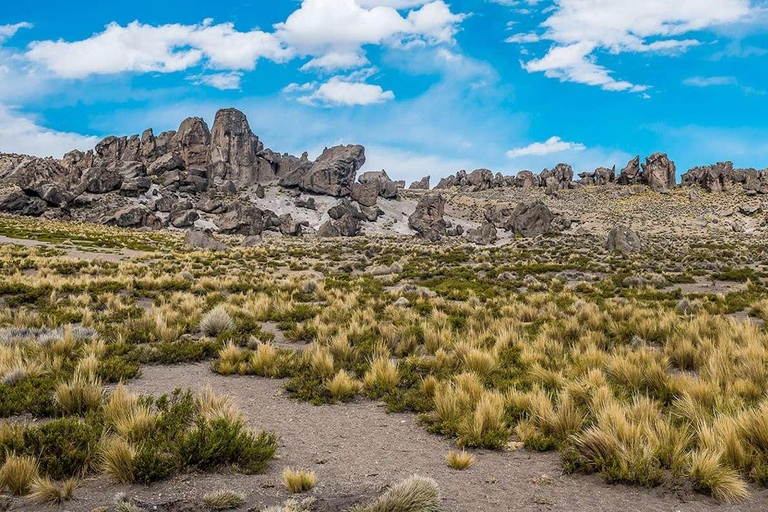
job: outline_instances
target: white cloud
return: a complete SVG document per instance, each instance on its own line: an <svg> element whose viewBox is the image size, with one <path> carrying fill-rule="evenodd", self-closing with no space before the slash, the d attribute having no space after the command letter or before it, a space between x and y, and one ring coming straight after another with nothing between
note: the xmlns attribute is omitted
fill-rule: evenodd
<svg viewBox="0 0 768 512"><path fill-rule="evenodd" d="M59 158L72 149L78 149L85 150L93 148L98 141L97 137L84 136L76 133L61 132L41 127L33 120L20 114L5 106L0 105L0 152L8 152L44 156L53 156Z"/></svg>
<svg viewBox="0 0 768 512"><path fill-rule="evenodd" d="M357 2L353 0L304 0L300 8L295 11L283 22L275 25L275 36L301 54L315 56L311 67L317 68L328 62L330 69L341 69L339 56L344 56L345 65L353 54L361 65L365 65L363 47L367 45L399 44L407 42L425 44L450 43L465 15L452 13L447 5L441 0L428 2ZM419 9L409 10L405 17L395 8L407 5L411 6L422 5Z"/></svg>
<svg viewBox="0 0 768 512"><path fill-rule="evenodd" d="M331 52L319 57L312 59L301 67L302 71L322 70L327 71L335 71L344 70L364 66L369 63L364 54L357 52Z"/></svg>
<svg viewBox="0 0 768 512"><path fill-rule="evenodd" d="M334 77L321 85L311 94L300 97L299 101L308 105L341 106L364 106L382 103L394 99L394 93L390 91L385 91L381 86L369 84L362 82L347 82L345 77Z"/></svg>
<svg viewBox="0 0 768 512"><path fill-rule="evenodd" d="M529 72L544 72L547 77L594 86L601 86L604 90L615 91L626 91L641 92L647 90L648 86L635 85L627 81L617 80L612 77L609 70L595 63L595 57L591 55L595 48L591 42L584 42L563 46L557 46L551 49L543 58L521 63L523 68Z"/></svg>
<svg viewBox="0 0 768 512"><path fill-rule="evenodd" d="M391 7L397 9L403 9L421 6L430 0L356 0L357 4L365 8L371 8L379 6Z"/></svg>
<svg viewBox="0 0 768 512"><path fill-rule="evenodd" d="M238 32L231 23L214 25L208 20L201 24L193 25L174 24L157 26L145 25L135 21L124 27L116 23L109 24L104 31L87 39L73 42L57 41L32 42L26 55L30 60L44 65L56 75L66 78L83 78L93 74L111 74L125 72L171 72L182 71L200 64L204 59L211 68L229 70L252 70L259 58L281 61L291 57L292 53L272 35L256 30L248 32Z"/></svg>
<svg viewBox="0 0 768 512"><path fill-rule="evenodd" d="M569 81L599 86L607 90L641 91L648 87L635 85L627 81L614 79L608 70L596 64L594 54L601 50L616 54L624 52L651 52L678 53L701 43L694 39L678 39L684 34L738 21L754 12L749 0L619 0L557 0L552 13L541 25L545 30L542 38L556 43L543 58L535 59L523 66L530 72L545 72L549 76Z"/></svg>
<svg viewBox="0 0 768 512"><path fill-rule="evenodd" d="M522 44L525 43L532 43L537 42L541 40L541 36L533 32L527 33L518 33L511 36L504 40L508 43L518 43Z"/></svg>
<svg viewBox="0 0 768 512"><path fill-rule="evenodd" d="M20 29L27 28L31 28L34 26L30 23L26 22L21 22L13 24L0 25L0 43L2 43L8 39L14 36Z"/></svg>
<svg viewBox="0 0 768 512"><path fill-rule="evenodd" d="M285 94L290 94L296 92L306 92L314 90L316 85L313 81L309 83L301 84L296 83L292 83L284 87L281 92Z"/></svg>
<svg viewBox="0 0 768 512"><path fill-rule="evenodd" d="M685 79L682 84L697 87L726 86L738 84L738 80L734 77L730 76L720 76L706 77L696 76Z"/></svg>
<svg viewBox="0 0 768 512"><path fill-rule="evenodd" d="M234 72L219 73L204 75L196 75L188 77L195 85L206 85L221 90L239 90L243 74L236 71Z"/></svg>
<svg viewBox="0 0 768 512"><path fill-rule="evenodd" d="M544 142L536 142L524 147L515 148L507 152L507 157L511 159L527 156L541 156L568 151L573 151L578 152L587 149L583 144L563 141L560 137L552 137Z"/></svg>

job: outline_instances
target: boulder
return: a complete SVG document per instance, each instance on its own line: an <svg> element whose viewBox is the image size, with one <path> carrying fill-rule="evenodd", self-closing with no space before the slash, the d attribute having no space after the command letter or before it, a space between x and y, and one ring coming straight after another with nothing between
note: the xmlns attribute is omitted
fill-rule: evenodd
<svg viewBox="0 0 768 512"><path fill-rule="evenodd" d="M642 246L640 237L628 227L624 225L616 225L609 233L606 243L606 248L611 251L618 251L624 254L635 252L641 250Z"/></svg>
<svg viewBox="0 0 768 512"><path fill-rule="evenodd" d="M447 224L444 218L445 199L440 193L424 195L417 204L415 211L409 218L409 227L416 232L418 236L431 241L437 241L445 235Z"/></svg>
<svg viewBox="0 0 768 512"><path fill-rule="evenodd" d="M332 220L338 220L347 215L354 216L360 218L361 214L357 206L353 204L347 199L343 198L338 204L328 209L328 213Z"/></svg>
<svg viewBox="0 0 768 512"><path fill-rule="evenodd" d="M126 206L116 211L112 215L105 219L105 224L121 227L140 227L144 225L148 215L148 211L144 207L138 206Z"/></svg>
<svg viewBox="0 0 768 512"><path fill-rule="evenodd" d="M539 186L540 182L540 178L532 172L527 170L519 172L514 178L514 185L517 187L522 188L526 190Z"/></svg>
<svg viewBox="0 0 768 512"><path fill-rule="evenodd" d="M280 223L279 228L280 233L287 236L297 236L301 234L302 223L294 220L290 214L286 214L279 217Z"/></svg>
<svg viewBox="0 0 768 512"><path fill-rule="evenodd" d="M187 210L179 211L171 214L169 218L169 222L176 228L187 228L194 225L195 221L199 220L199 214L193 210L189 209Z"/></svg>
<svg viewBox="0 0 768 512"><path fill-rule="evenodd" d="M594 175L594 183L598 186L604 186L615 181L616 177L616 169L614 165L611 169L601 167L595 170Z"/></svg>
<svg viewBox="0 0 768 512"><path fill-rule="evenodd" d="M728 188L735 182L745 182L753 175L747 170L742 170L734 171L732 162L719 162L713 165L696 167L689 170L681 176L681 185L689 187L698 186L711 193L720 192Z"/></svg>
<svg viewBox="0 0 768 512"><path fill-rule="evenodd" d="M237 203L228 209L230 210L221 217L217 223L220 232L226 234L257 235L261 235L265 228L264 217L264 211L254 206L244 206Z"/></svg>
<svg viewBox="0 0 768 512"><path fill-rule="evenodd" d="M408 189L415 190L430 190L430 176L425 176L418 181L412 182Z"/></svg>
<svg viewBox="0 0 768 512"><path fill-rule="evenodd" d="M379 182L370 182L362 183L354 183L351 190L351 198L356 201L362 206L371 207L376 205L379 192Z"/></svg>
<svg viewBox="0 0 768 512"><path fill-rule="evenodd" d="M339 197L349 195L356 176L357 171L365 162L365 151L363 146L353 145L339 146L331 148L326 148L321 155L299 181L298 186L303 190L315 193Z"/></svg>
<svg viewBox="0 0 768 512"><path fill-rule="evenodd" d="M156 160L148 166L147 171L148 175L160 175L166 172L184 169L185 165L184 160L177 153L167 153Z"/></svg>
<svg viewBox="0 0 768 512"><path fill-rule="evenodd" d="M190 249L196 250L200 250L223 251L228 249L227 245L217 240L210 234L201 230L189 230L185 235L184 240L185 246Z"/></svg>
<svg viewBox="0 0 768 512"><path fill-rule="evenodd" d="M47 209L47 203L40 198L35 196L31 197L27 195L17 186L13 186L0 189L0 211L7 213L29 216L39 216Z"/></svg>
<svg viewBox="0 0 768 512"><path fill-rule="evenodd" d="M497 228L505 228L509 223L512 217L514 211L511 207L502 205L490 205L486 207L484 214L486 221L492 224Z"/></svg>
<svg viewBox="0 0 768 512"><path fill-rule="evenodd" d="M466 184L471 187L475 191L479 191L486 190L491 188L494 180L494 175L489 169L476 169L467 175L466 180Z"/></svg>
<svg viewBox="0 0 768 512"><path fill-rule="evenodd" d="M97 194L104 194L119 189L123 181L123 177L111 167L105 168L93 167L87 171L83 177L86 192Z"/></svg>
<svg viewBox="0 0 768 512"><path fill-rule="evenodd" d="M652 189L658 191L665 191L676 186L676 171L674 163L668 159L667 155L662 153L656 153L646 158L646 163L643 164L642 182L646 184Z"/></svg>
<svg viewBox="0 0 768 512"><path fill-rule="evenodd" d="M507 227L509 231L526 237L537 236L550 231L554 215L542 201L538 200L534 202L522 202L517 205L513 212Z"/></svg>
<svg viewBox="0 0 768 512"><path fill-rule="evenodd" d="M318 229L318 237L348 237L357 236L361 231L361 222L358 216L347 214L336 221L327 221Z"/></svg>
<svg viewBox="0 0 768 512"><path fill-rule="evenodd" d="M493 223L487 222L478 227L479 228L470 229L464 233L464 236L467 241L479 245L488 245L497 241L497 233L496 228Z"/></svg>
<svg viewBox="0 0 768 512"><path fill-rule="evenodd" d="M294 201L295 206L299 208L303 208L313 210L317 210L317 205L315 200L312 196L307 199L297 198L295 202Z"/></svg>
<svg viewBox="0 0 768 512"><path fill-rule="evenodd" d="M629 161L628 163L621 171L617 181L618 185L630 185L639 184L641 180L640 157L638 156Z"/></svg>

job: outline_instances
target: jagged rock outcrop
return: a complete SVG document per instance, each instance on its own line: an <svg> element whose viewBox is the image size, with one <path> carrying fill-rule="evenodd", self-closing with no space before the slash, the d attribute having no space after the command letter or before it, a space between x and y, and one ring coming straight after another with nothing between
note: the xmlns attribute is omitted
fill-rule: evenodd
<svg viewBox="0 0 768 512"><path fill-rule="evenodd" d="M269 165L261 166L257 154L264 149L258 137L251 130L245 114L235 109L220 109L216 114L210 136L208 161L212 167L214 178L222 180L230 180L240 187L258 183L265 179L274 179L275 175L267 176L262 176L262 166L272 171Z"/></svg>
<svg viewBox="0 0 768 512"><path fill-rule="evenodd" d="M486 207L484 214L486 221L492 224L497 228L502 229L506 229L513 216L514 210L513 208L507 205L490 205Z"/></svg>
<svg viewBox="0 0 768 512"><path fill-rule="evenodd" d="M628 227L624 225L617 225L609 233L606 243L606 248L611 251L618 251L624 254L640 251L642 247L641 239L637 234Z"/></svg>
<svg viewBox="0 0 768 512"><path fill-rule="evenodd" d="M320 237L351 237L359 235L361 232L361 220L359 216L354 214L345 214L342 217L335 221L330 220L325 222L319 229L317 235Z"/></svg>
<svg viewBox="0 0 768 512"><path fill-rule="evenodd" d="M339 197L349 195L357 173L365 162L365 151L363 146L354 145L340 146L325 149L322 154L301 177L298 182L298 186L303 190L315 193Z"/></svg>
<svg viewBox="0 0 768 512"><path fill-rule="evenodd" d="M46 202L41 198L34 196L30 197L20 188L16 186L12 186L6 188L0 189L0 211L6 213L13 213L28 216L40 216L47 208Z"/></svg>
<svg viewBox="0 0 768 512"><path fill-rule="evenodd" d="M641 181L640 156L639 155L628 162L628 163L621 171L617 181L618 185L632 185L639 184Z"/></svg>
<svg viewBox="0 0 768 512"><path fill-rule="evenodd" d="M615 165L610 169L603 167L601 167L595 170L594 175L594 181L595 185L600 186L604 186L614 182L616 179L616 169Z"/></svg>
<svg viewBox="0 0 768 512"><path fill-rule="evenodd" d="M358 179L359 183L366 186L375 186L377 191L378 196L388 199L393 199L397 197L399 189L401 188L398 183L390 179L385 170L380 171L369 171L361 175Z"/></svg>
<svg viewBox="0 0 768 512"><path fill-rule="evenodd" d="M681 185L688 187L698 186L711 193L721 192L728 189L737 184L743 184L746 190L760 191L762 194L763 188L762 182L764 181L765 172L756 171L755 169L734 169L732 162L727 161L705 166L695 167L689 170L681 176Z"/></svg>
<svg viewBox="0 0 768 512"><path fill-rule="evenodd" d="M431 176L425 176L417 181L412 182L408 189L412 190L430 190L430 182Z"/></svg>
<svg viewBox="0 0 768 512"><path fill-rule="evenodd" d="M540 177L532 172L527 170L518 172L514 179L514 185L519 188L528 189L539 187L540 183Z"/></svg>
<svg viewBox="0 0 768 512"><path fill-rule="evenodd" d="M180 156L188 168L192 166L204 166L209 163L209 159L211 134L207 124L202 118L196 117L189 117L182 122L178 130L171 140L172 150L178 150Z"/></svg>
<svg viewBox="0 0 768 512"><path fill-rule="evenodd" d="M512 232L527 237L536 236L551 231L554 216L546 205L539 200L534 202L521 202L516 206L506 227Z"/></svg>
<svg viewBox="0 0 768 512"><path fill-rule="evenodd" d="M418 236L427 240L436 241L445 236L448 225L444 218L445 198L439 193L433 193L422 197L418 203L413 214L409 216L409 227L417 232Z"/></svg>
<svg viewBox="0 0 768 512"><path fill-rule="evenodd" d="M676 183L676 171L674 162L668 159L667 155L662 153L656 153L646 158L646 163L642 164L642 182L646 184L652 189L658 191L664 191L675 187Z"/></svg>

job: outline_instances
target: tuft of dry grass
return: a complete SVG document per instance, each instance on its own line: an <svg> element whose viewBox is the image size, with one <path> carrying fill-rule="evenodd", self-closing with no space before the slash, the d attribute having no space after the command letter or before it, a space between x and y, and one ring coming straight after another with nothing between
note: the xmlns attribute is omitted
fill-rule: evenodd
<svg viewBox="0 0 768 512"><path fill-rule="evenodd" d="M106 475L113 481L119 483L134 483L134 458L136 454L136 450L128 442L121 438L116 436L109 436L102 440L100 449L101 467L102 472Z"/></svg>
<svg viewBox="0 0 768 512"><path fill-rule="evenodd" d="M230 490L224 489L204 495L203 500L204 507L214 510L225 510L234 509L242 506L245 502L244 494Z"/></svg>
<svg viewBox="0 0 768 512"><path fill-rule="evenodd" d="M436 512L440 510L441 499L440 490L436 482L430 478L414 475L397 484L382 495L373 503L366 507L355 507L352 512Z"/></svg>
<svg viewBox="0 0 768 512"><path fill-rule="evenodd" d="M690 457L690 476L696 489L702 491L710 492L715 499L727 503L733 503L745 500L750 497L746 482L734 468L720 464L721 454L713 450L703 450L692 453Z"/></svg>
<svg viewBox="0 0 768 512"><path fill-rule="evenodd" d="M389 357L380 356L372 361L370 369L364 376L365 385L369 388L375 388L385 390L390 390L398 385L400 378L397 363L389 359Z"/></svg>
<svg viewBox="0 0 768 512"><path fill-rule="evenodd" d="M43 505L58 505L73 498L74 492L78 485L78 481L72 477L59 485L48 477L37 477L31 485L29 497L34 502Z"/></svg>
<svg viewBox="0 0 768 512"><path fill-rule="evenodd" d="M76 373L70 382L63 382L58 385L55 391L55 397L57 402L63 411L68 414L81 414L97 407L101 404L103 393L102 384L97 378L86 377Z"/></svg>
<svg viewBox="0 0 768 512"><path fill-rule="evenodd" d="M24 456L10 455L0 469L0 489L7 488L13 495L25 495L29 492L32 485L38 475L38 467L37 460L31 456Z"/></svg>
<svg viewBox="0 0 768 512"><path fill-rule="evenodd" d="M474 455L465 451L460 452L452 451L446 456L446 460L449 467L456 470L465 470L471 467L474 463L476 459Z"/></svg>
<svg viewBox="0 0 768 512"><path fill-rule="evenodd" d="M314 472L301 470L294 470L290 468L285 468L282 475L284 484L290 493L301 493L311 490L316 484L317 478Z"/></svg>
<svg viewBox="0 0 768 512"><path fill-rule="evenodd" d="M354 396L360 392L362 385L359 381L353 378L349 373L344 370L340 370L333 378L327 380L325 385L330 392L334 399L342 401L348 401L355 397Z"/></svg>

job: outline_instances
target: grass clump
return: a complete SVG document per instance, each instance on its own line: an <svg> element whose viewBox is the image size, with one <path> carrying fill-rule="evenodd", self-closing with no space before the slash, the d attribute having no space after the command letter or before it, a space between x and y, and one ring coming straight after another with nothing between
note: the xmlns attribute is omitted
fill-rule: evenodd
<svg viewBox="0 0 768 512"><path fill-rule="evenodd" d="M231 330L235 328L235 323L224 304L220 304L205 314L200 321L200 328L203 333L209 336L214 337Z"/></svg>
<svg viewBox="0 0 768 512"><path fill-rule="evenodd" d="M436 482L430 478L413 475L390 489L369 506L355 508L352 512L436 512L440 510L441 499L440 490Z"/></svg>
<svg viewBox="0 0 768 512"><path fill-rule="evenodd" d="M465 470L471 467L474 463L476 459L474 455L465 451L460 452L452 451L446 456L446 460L449 467L456 470Z"/></svg>
<svg viewBox="0 0 768 512"><path fill-rule="evenodd" d="M0 489L7 488L13 495L26 495L30 490L33 483L38 476L38 467L37 460L31 456L22 456L12 455L6 458L5 462L0 470Z"/></svg>
<svg viewBox="0 0 768 512"><path fill-rule="evenodd" d="M294 470L290 468L285 468L282 475L284 484L287 490L291 493L302 493L311 490L316 484L317 478L314 472L301 470Z"/></svg>
<svg viewBox="0 0 768 512"><path fill-rule="evenodd" d="M48 477L38 477L31 485L29 497L33 502L43 505L59 505L66 501L71 500L78 485L77 479L72 478L68 479L59 485Z"/></svg>
<svg viewBox="0 0 768 512"><path fill-rule="evenodd" d="M346 370L340 370L334 377L326 381L326 386L334 399L345 402L354 398L360 391L363 385L353 377Z"/></svg>
<svg viewBox="0 0 768 512"><path fill-rule="evenodd" d="M206 494L203 498L203 506L212 510L225 510L234 509L242 506L245 502L245 498L243 494L235 491L223 489L221 490Z"/></svg>

